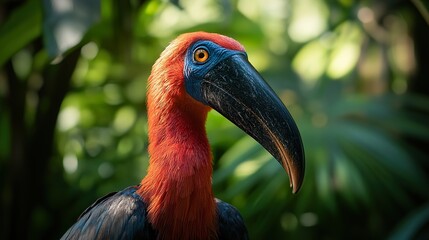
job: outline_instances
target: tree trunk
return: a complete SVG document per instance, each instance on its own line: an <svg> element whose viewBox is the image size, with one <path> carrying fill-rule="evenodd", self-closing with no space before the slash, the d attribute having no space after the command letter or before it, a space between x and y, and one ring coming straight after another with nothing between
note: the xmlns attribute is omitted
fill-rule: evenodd
<svg viewBox="0 0 429 240"><path fill-rule="evenodd" d="M10 178L11 190L11 200L6 213L10 222L8 226L4 226L6 231L6 239L30 239L29 235L32 218L35 208L42 205L45 201L46 189L46 178L47 170L49 166L53 148L55 128L58 115L62 102L69 88L71 77L73 73L80 54L79 48L70 53L60 64L48 66L43 73L43 86L40 90L39 95L39 99L35 119L32 127L26 130L25 118L25 97L27 90L24 84L14 77L13 70L8 63L9 97L10 102L11 140Z"/></svg>

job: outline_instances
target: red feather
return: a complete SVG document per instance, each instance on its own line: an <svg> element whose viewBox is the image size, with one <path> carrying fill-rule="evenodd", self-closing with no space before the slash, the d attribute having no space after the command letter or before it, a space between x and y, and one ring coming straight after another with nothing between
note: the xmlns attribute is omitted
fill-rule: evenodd
<svg viewBox="0 0 429 240"><path fill-rule="evenodd" d="M205 121L210 108L196 101L187 94L185 89L183 72L184 64L184 57L187 50L193 43L199 40L209 40L228 49L244 51L244 47L231 38L221 35L202 32L184 34L175 39L164 51L154 65L148 83L148 105L149 145L150 163L147 175L142 181L138 192L148 203L148 217L153 226L159 233L158 239L177 239L177 235L184 239L205 239L216 238L216 206L211 186L212 166L212 158L205 130Z"/></svg>

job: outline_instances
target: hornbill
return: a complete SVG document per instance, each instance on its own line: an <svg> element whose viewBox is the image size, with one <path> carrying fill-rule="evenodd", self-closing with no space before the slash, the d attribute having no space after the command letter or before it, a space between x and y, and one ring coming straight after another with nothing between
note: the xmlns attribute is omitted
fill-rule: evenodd
<svg viewBox="0 0 429 240"><path fill-rule="evenodd" d="M206 118L209 110L214 109L235 124L261 144L281 164L288 174L293 193L297 192L302 184L304 173L304 151L299 131L286 107L249 62L243 46L231 38L216 33L197 32L182 34L170 43L153 66L148 82L147 101L149 140L149 165L147 173L140 184L106 196L98 200L83 212L75 224L63 235L62 239L248 239L248 234L241 215L233 206L214 197L211 184L212 172L212 157L205 129Z"/></svg>

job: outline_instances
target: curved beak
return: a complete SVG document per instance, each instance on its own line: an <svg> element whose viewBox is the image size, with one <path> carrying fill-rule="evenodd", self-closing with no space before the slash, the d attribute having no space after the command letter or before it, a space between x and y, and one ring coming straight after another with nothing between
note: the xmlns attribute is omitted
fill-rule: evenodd
<svg viewBox="0 0 429 240"><path fill-rule="evenodd" d="M299 131L296 124L287 109L274 92L250 63L249 63L245 54L235 54L223 60L211 69L204 77L201 83L201 98L210 106L243 130L261 144L266 150L272 154L288 173L293 193L296 193L301 187L303 180L305 168L304 150Z"/></svg>

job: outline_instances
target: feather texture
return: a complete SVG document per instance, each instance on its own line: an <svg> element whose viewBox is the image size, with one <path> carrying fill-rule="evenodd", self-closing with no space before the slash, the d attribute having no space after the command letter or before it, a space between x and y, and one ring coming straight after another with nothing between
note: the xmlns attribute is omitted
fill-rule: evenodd
<svg viewBox="0 0 429 240"><path fill-rule="evenodd" d="M231 38L216 34L197 32L179 36L165 49L154 65L148 83L148 102L149 146L150 162L147 176L143 179L138 193L148 200L148 216L150 221L157 230L159 230L161 239L175 239L175 236L181 236L185 239L213 239L217 238L216 223L215 201L211 186L212 166L212 157L205 129L205 124L209 107L195 100L186 93L184 75L184 60L187 49L195 42L202 39L209 40L232 49L245 50L240 44Z"/></svg>
<svg viewBox="0 0 429 240"><path fill-rule="evenodd" d="M141 197L136 192L139 186L132 186L118 192L111 193L101 198L85 210L74 225L64 234L61 240L96 239L115 239L130 240L134 239L147 240L157 239L158 235L149 222L147 216L147 205ZM218 226L217 227L217 238L223 240L233 240L248 239L247 231L240 213L233 206L216 198L216 209ZM184 236L177 236L176 239L184 239Z"/></svg>
<svg viewBox="0 0 429 240"><path fill-rule="evenodd" d="M154 65L148 83L147 99L148 104L149 146L149 164L148 173L139 186L130 187L122 191L110 194L98 200L84 212L78 220L66 233L61 239L223 239L247 239L247 231L240 215L236 209L230 205L214 198L211 185L212 169L212 157L205 129L205 124L209 107L195 100L186 93L184 75L184 60L187 49L195 42L199 40L207 40L232 50L244 51L244 47L231 38L216 34L199 32L181 35L166 48Z"/></svg>
<svg viewBox="0 0 429 240"><path fill-rule="evenodd" d="M109 194L97 201L83 212L76 223L63 235L62 240L89 239L156 239L156 233L151 226L147 218L147 207L140 195L136 194L137 186L129 187L119 192Z"/></svg>

